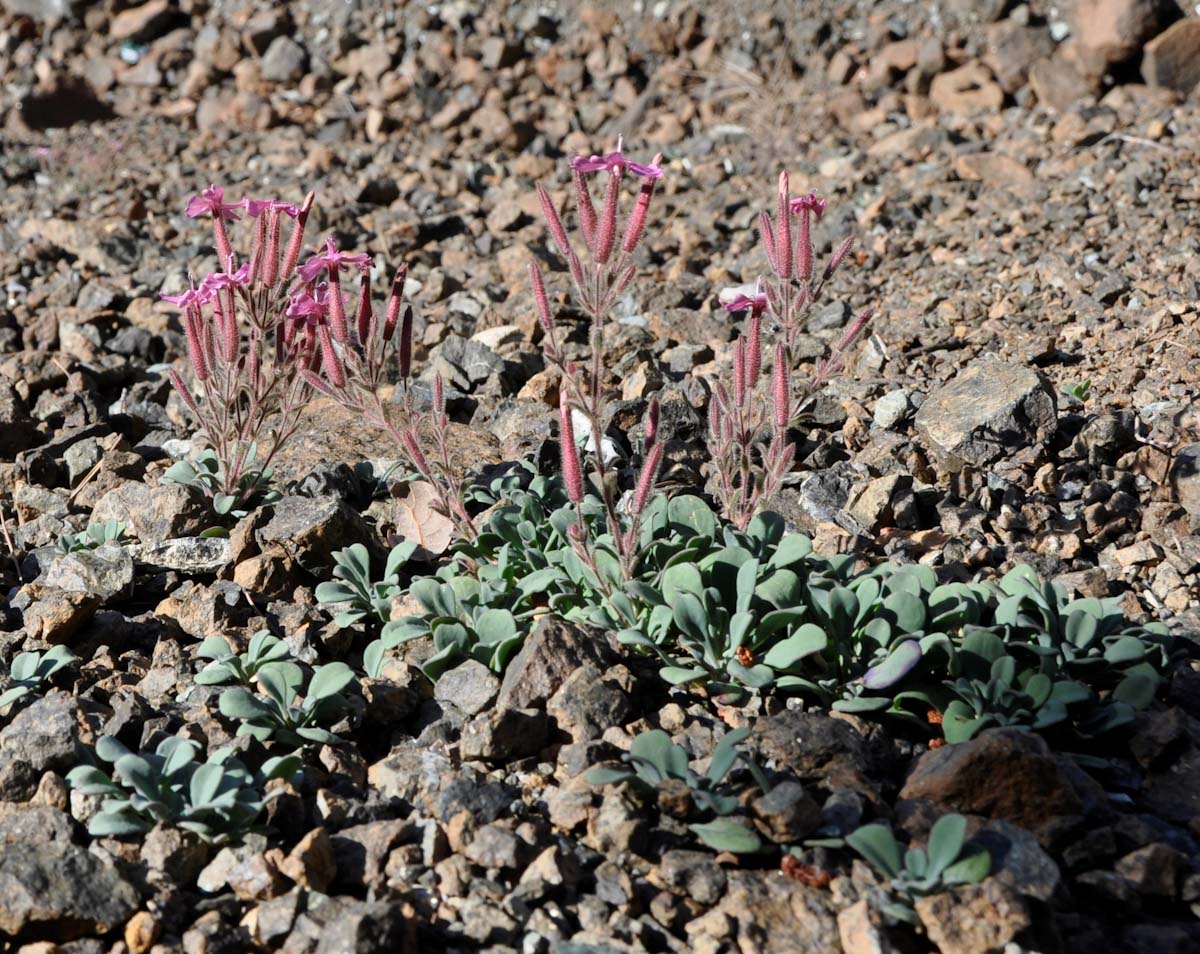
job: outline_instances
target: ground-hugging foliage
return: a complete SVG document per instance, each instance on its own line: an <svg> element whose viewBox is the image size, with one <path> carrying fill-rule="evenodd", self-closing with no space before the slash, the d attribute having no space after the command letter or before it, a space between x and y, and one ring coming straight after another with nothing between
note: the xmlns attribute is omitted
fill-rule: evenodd
<svg viewBox="0 0 1200 954"><path fill-rule="evenodd" d="M928 566L885 562L862 569L852 556L820 557L803 534L786 533L783 518L764 511L739 532L696 496L655 497L642 513L634 578L625 581L615 551L607 541L601 503L591 498L584 512L593 522L595 570L581 559L568 534L578 515L556 480L538 476L523 487L514 479L491 490L507 502L494 508L482 533L432 576L414 579L407 590L425 612L386 623L366 654L366 670L377 674L389 650L406 641L430 636L434 649L423 665L430 679L471 657L501 672L538 615L546 612L613 631L632 651L658 659L663 680L737 700L765 692L794 694L836 710L941 727L948 742L964 741L991 725L1018 725L1083 741L1127 724L1152 701L1173 658L1173 640L1164 624L1135 625L1126 620L1116 599L1068 599L1062 587L1040 581L1030 568L1018 566L997 582L941 582ZM362 616L375 583L363 579L351 600ZM389 560L385 588L392 593L396 560Z"/></svg>
<svg viewBox="0 0 1200 954"><path fill-rule="evenodd" d="M112 736L101 736L94 751L99 759L113 765L109 772L92 765L78 766L69 773L66 780L82 794L103 797L100 810L91 820L87 830L95 837L130 837L146 833L159 822L188 831L205 841L220 842L237 838L253 827L269 797L264 790L268 780L293 778L300 766L300 757L293 755L269 759L256 774L235 757L233 748L218 749L203 763L198 762L199 744L176 736L164 739L153 752L133 753Z"/></svg>

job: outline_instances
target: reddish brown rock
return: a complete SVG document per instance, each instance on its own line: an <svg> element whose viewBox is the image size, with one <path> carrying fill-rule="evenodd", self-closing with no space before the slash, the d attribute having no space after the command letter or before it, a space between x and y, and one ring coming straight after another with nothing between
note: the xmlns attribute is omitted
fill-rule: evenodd
<svg viewBox="0 0 1200 954"><path fill-rule="evenodd" d="M1200 83L1200 16L1179 21L1149 42L1145 47L1141 70L1143 78L1148 85L1170 88L1186 94Z"/></svg>

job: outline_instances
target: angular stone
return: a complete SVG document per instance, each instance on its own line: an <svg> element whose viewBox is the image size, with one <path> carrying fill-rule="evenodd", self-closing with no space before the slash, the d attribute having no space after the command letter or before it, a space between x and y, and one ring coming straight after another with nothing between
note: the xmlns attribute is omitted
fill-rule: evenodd
<svg viewBox="0 0 1200 954"><path fill-rule="evenodd" d="M1088 68L1102 74L1105 65L1123 62L1135 56L1146 42L1156 35L1168 21L1172 8L1178 9L1172 0L1078 0L1075 7L1076 41Z"/></svg>
<svg viewBox="0 0 1200 954"><path fill-rule="evenodd" d="M333 552L354 543L368 541L372 534L360 514L340 498L332 495L315 497L287 496L274 503L272 519L254 535L263 550L273 547L280 549L308 572L321 575L331 572L333 567Z"/></svg>
<svg viewBox="0 0 1200 954"><path fill-rule="evenodd" d="M66 592L87 594L101 601L106 601L122 592L131 584L133 577L133 559L128 550L118 545L107 544L91 550L85 550L56 556L45 569L39 579L42 584L58 588Z"/></svg>
<svg viewBox="0 0 1200 954"><path fill-rule="evenodd" d="M491 704L499 691L500 680L488 667L473 658L441 674L434 688L434 698L439 702L452 705L468 716L476 715Z"/></svg>
<svg viewBox="0 0 1200 954"><path fill-rule="evenodd" d="M1031 914L1022 899L1010 888L990 878L978 884L962 886L918 900L915 906L922 923L941 954L999 954L1024 931L1033 925Z"/></svg>
<svg viewBox="0 0 1200 954"><path fill-rule="evenodd" d="M574 671L546 704L546 711L557 723L560 728L570 733L574 743L597 739L610 727L623 725L633 712L629 695L618 685L616 679L605 678L605 672L589 662ZM625 667L616 667L623 672Z"/></svg>
<svg viewBox="0 0 1200 954"><path fill-rule="evenodd" d="M718 908L736 922L734 950L753 951L763 954L796 954L799 950L809 954L842 954L834 906L827 893L784 878L777 873L741 870L727 872L727 887Z"/></svg>
<svg viewBox="0 0 1200 954"><path fill-rule="evenodd" d="M1053 388L1042 375L1031 369L1008 364L991 355L976 361L928 397L917 414L915 421L918 434L948 470L956 471L967 465L982 467L995 462L1007 454L1052 436L1057 426L1057 405Z"/></svg>
<svg viewBox="0 0 1200 954"><path fill-rule="evenodd" d="M261 70L263 78L269 82L280 83L288 83L298 81L306 69L308 57L304 48L294 40L286 36L277 36L270 44L261 60Z"/></svg>
<svg viewBox="0 0 1200 954"><path fill-rule="evenodd" d="M43 844L13 844L0 851L0 931L11 936L28 932L47 939L66 941L89 935L104 935L123 924L137 909L139 897L132 885L125 881L116 869L69 841Z"/></svg>
<svg viewBox="0 0 1200 954"><path fill-rule="evenodd" d="M140 481L128 481L108 492L97 502L91 517L92 522L99 523L115 520L125 523L128 535L135 536L143 543L155 543L171 538L198 533L213 523L213 517L188 488L175 484L147 484Z"/></svg>
<svg viewBox="0 0 1200 954"><path fill-rule="evenodd" d="M1194 518L1200 518L1200 442L1184 446L1175 451L1175 458L1170 473L1171 487L1180 505Z"/></svg>
<svg viewBox="0 0 1200 954"><path fill-rule="evenodd" d="M562 685L574 670L586 662L592 662L603 671L616 662L617 657L602 632L583 628L547 615L542 617L506 670L496 702L496 709L524 709L543 705Z"/></svg>
<svg viewBox="0 0 1200 954"><path fill-rule="evenodd" d="M184 537L154 543L133 545L127 548L136 564L164 569L176 570L186 574L218 573L230 562L232 549L229 538Z"/></svg>
<svg viewBox="0 0 1200 954"><path fill-rule="evenodd" d="M1065 113L1075 103L1091 94L1092 88L1079 74L1071 64L1059 57L1051 57L1042 59L1032 64L1029 70L1029 84L1039 104L1059 113Z"/></svg>
<svg viewBox="0 0 1200 954"><path fill-rule="evenodd" d="M1141 69L1142 76L1148 85L1166 87L1186 94L1200 83L1200 16L1193 16L1177 22L1145 45Z"/></svg>
<svg viewBox="0 0 1200 954"><path fill-rule="evenodd" d="M1076 779L1054 755L1040 735L1009 728L986 730L969 741L928 751L916 762L900 794L903 799L928 799L950 810L1004 819L1034 831L1055 817L1083 814L1086 803L1075 785Z"/></svg>

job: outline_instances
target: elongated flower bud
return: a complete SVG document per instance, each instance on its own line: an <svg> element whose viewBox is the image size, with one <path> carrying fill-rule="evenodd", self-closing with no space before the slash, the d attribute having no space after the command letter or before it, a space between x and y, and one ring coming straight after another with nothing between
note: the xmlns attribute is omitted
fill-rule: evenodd
<svg viewBox="0 0 1200 954"><path fill-rule="evenodd" d="M383 340L388 343L393 337L400 314L408 265L401 263L394 278L385 316L383 334Z"/></svg>
<svg viewBox="0 0 1200 954"><path fill-rule="evenodd" d="M746 340L740 336L735 346L734 359L734 402L736 407L744 407L746 398Z"/></svg>
<svg viewBox="0 0 1200 954"><path fill-rule="evenodd" d="M792 259L793 249L788 174L784 171L780 173L778 187L778 203L776 241L777 272L784 281L791 279L793 264Z"/></svg>
<svg viewBox="0 0 1200 954"><path fill-rule="evenodd" d="M445 398L444 383L441 373L435 374L432 390L432 403L435 414L439 417L444 416L445 410Z"/></svg>
<svg viewBox="0 0 1200 954"><path fill-rule="evenodd" d="M273 287L278 279L280 262L281 215L278 210L272 209L270 213L270 225L264 257L263 272L263 283L269 287Z"/></svg>
<svg viewBox="0 0 1200 954"><path fill-rule="evenodd" d="M257 220L249 273L249 284L255 284L260 273L266 250L267 226L266 216L260 215Z"/></svg>
<svg viewBox="0 0 1200 954"><path fill-rule="evenodd" d="M752 313L749 323L748 339L747 346L748 350L747 361L747 385L752 391L756 385L761 368L761 315Z"/></svg>
<svg viewBox="0 0 1200 954"><path fill-rule="evenodd" d="M411 306L407 306L405 310L401 324L401 332L399 350L399 367L402 380L407 381L411 374L412 352L412 335L413 313Z"/></svg>
<svg viewBox="0 0 1200 954"><path fill-rule="evenodd" d="M298 212L280 273L281 277L286 281L294 271L302 249L304 233L309 213L315 201L315 192L310 191L306 196L304 201Z"/></svg>
<svg viewBox="0 0 1200 954"><path fill-rule="evenodd" d="M835 347L835 351L843 354L853 343L872 318L874 313L874 308L865 308L848 327Z"/></svg>
<svg viewBox="0 0 1200 954"><path fill-rule="evenodd" d="M584 493L581 466L574 431L571 408L565 391L560 397L560 439L563 477L569 499L572 503L577 504L583 500Z"/></svg>
<svg viewBox="0 0 1200 954"><path fill-rule="evenodd" d="M542 212L560 255L565 257L570 247L565 228L551 198L543 186L539 183L536 188Z"/></svg>
<svg viewBox="0 0 1200 954"><path fill-rule="evenodd" d="M370 331L373 321L373 316L370 298L370 279L369 270L364 270L361 275L359 300L356 317L356 329L359 343L365 345L369 339Z"/></svg>
<svg viewBox="0 0 1200 954"><path fill-rule="evenodd" d="M809 208L803 207L800 211L796 253L796 273L800 280L806 283L811 280L813 263L813 250L811 240L811 214Z"/></svg>
<svg viewBox="0 0 1200 954"><path fill-rule="evenodd" d="M214 305L216 315L221 336L221 355L225 363L229 364L234 361L239 349L239 339L235 307L233 301L226 301L224 306Z"/></svg>
<svg viewBox="0 0 1200 954"><path fill-rule="evenodd" d="M790 418L790 396L789 377L785 349L782 341L776 343L774 364L772 380L772 388L774 419L774 425L777 431L786 431Z"/></svg>
<svg viewBox="0 0 1200 954"><path fill-rule="evenodd" d="M597 232L594 253L597 263L602 265L607 263L614 245L621 174L619 168L613 170L610 175L605 197L605 202Z"/></svg>
<svg viewBox="0 0 1200 954"><path fill-rule="evenodd" d="M664 449L662 445L655 445L650 450L643 465L636 487L631 512L635 517L642 514L655 483L662 460Z"/></svg>
<svg viewBox="0 0 1200 954"><path fill-rule="evenodd" d="M622 271L613 287L613 295L618 295L622 293L629 284L636 273L636 266L631 264Z"/></svg>
<svg viewBox="0 0 1200 954"><path fill-rule="evenodd" d="M202 339L202 330L198 316L194 312L190 312L185 315L184 323L189 359L196 377L202 383L207 380L209 371Z"/></svg>
<svg viewBox="0 0 1200 954"><path fill-rule="evenodd" d="M630 215L622 244L623 251L628 254L633 252L637 246L644 231L648 210L653 196L656 180L652 178L647 178L642 181L634 208ZM662 155L657 153L651 165L658 166L662 160Z"/></svg>
<svg viewBox="0 0 1200 954"><path fill-rule="evenodd" d="M345 344L348 339L348 330L344 304L340 286L339 269L335 265L328 270L328 297L330 325L334 339L340 344Z"/></svg>
<svg viewBox="0 0 1200 954"><path fill-rule="evenodd" d="M764 251L772 271L778 273L778 264L776 244L773 225L770 216L766 211L761 211L760 216L760 235Z"/></svg>
<svg viewBox="0 0 1200 954"><path fill-rule="evenodd" d="M403 443L412 463L426 479L432 482L432 472L415 435L412 430L407 430L402 434Z"/></svg>
<svg viewBox="0 0 1200 954"><path fill-rule="evenodd" d="M721 426L722 410L718 401L715 397L710 397L708 408L708 424L711 436L714 441L719 441L721 434Z"/></svg>
<svg viewBox="0 0 1200 954"><path fill-rule="evenodd" d="M257 399L258 395L259 381L259 358L257 348L251 347L247 353L247 380L250 393Z"/></svg>
<svg viewBox="0 0 1200 954"><path fill-rule="evenodd" d="M301 371L301 378L310 386L326 396L333 397L334 393L327 383L311 371L305 369Z"/></svg>
<svg viewBox="0 0 1200 954"><path fill-rule="evenodd" d="M596 214L585 177L576 170L573 174L580 225L588 249L594 252L595 246L595 236L597 221Z"/></svg>
<svg viewBox="0 0 1200 954"><path fill-rule="evenodd" d="M577 289L582 295L584 291L584 278L580 261L577 256L573 251L569 251L568 258L568 262L570 273Z"/></svg>
<svg viewBox="0 0 1200 954"><path fill-rule="evenodd" d="M856 238L853 234L845 239L834 253L830 261L826 267L823 278L827 280L833 276L854 246Z"/></svg>
<svg viewBox="0 0 1200 954"><path fill-rule="evenodd" d="M335 389L340 390L345 386L345 373L335 346L331 338L328 326L322 324L318 326L317 331L319 337L322 362L328 380Z"/></svg>
<svg viewBox="0 0 1200 954"><path fill-rule="evenodd" d="M532 260L529 265L529 272L533 295L540 323L545 332L549 335L552 331L553 325L550 309L541 271L536 262Z"/></svg>
<svg viewBox="0 0 1200 954"><path fill-rule="evenodd" d="M218 211L213 216L213 224L215 243L218 256L218 262L221 270L232 272L232 251L223 217Z"/></svg>
<svg viewBox="0 0 1200 954"><path fill-rule="evenodd" d="M650 403L647 412L645 428L645 452L653 447L657 440L660 411L660 403L658 397L653 397Z"/></svg>
<svg viewBox="0 0 1200 954"><path fill-rule="evenodd" d="M201 415L197 405L190 391L179 374L173 367L168 370L168 375L173 385L183 401L195 417L199 419Z"/></svg>

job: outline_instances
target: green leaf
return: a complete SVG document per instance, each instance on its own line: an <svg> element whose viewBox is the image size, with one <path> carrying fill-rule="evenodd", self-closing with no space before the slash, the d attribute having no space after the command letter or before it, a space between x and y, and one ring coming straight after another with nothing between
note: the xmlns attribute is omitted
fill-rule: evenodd
<svg viewBox="0 0 1200 954"><path fill-rule="evenodd" d="M846 843L870 863L885 874L892 878L898 878L902 869L900 849L890 828L884 824L874 823L859 828L846 837Z"/></svg>
<svg viewBox="0 0 1200 954"><path fill-rule="evenodd" d="M210 762L199 766L193 774L189 785L191 803L195 806L206 804L211 801L216 794L224 777L224 772L222 766Z"/></svg>
<svg viewBox="0 0 1200 954"><path fill-rule="evenodd" d="M518 632L517 625L512 613L505 609L491 608L483 611L475 621L475 626L477 637L481 643L488 645L499 643L517 636Z"/></svg>
<svg viewBox="0 0 1200 954"><path fill-rule="evenodd" d="M344 662L332 662L316 669L306 692L306 708L310 707L317 702L331 698L342 692L356 678L353 671Z"/></svg>
<svg viewBox="0 0 1200 954"><path fill-rule="evenodd" d="M739 757L737 747L750 733L750 728L746 727L726 733L714 749L706 775L709 780L715 784L721 781Z"/></svg>
<svg viewBox="0 0 1200 954"><path fill-rule="evenodd" d="M646 761L655 766L664 777L686 778L688 769L686 752L672 742L669 735L661 730L651 730L636 737L631 745L630 756Z"/></svg>
<svg viewBox="0 0 1200 954"><path fill-rule="evenodd" d="M965 838L967 823L965 816L957 814L949 814L941 817L931 828L928 844L929 877L937 877L956 860L961 851Z"/></svg>
<svg viewBox="0 0 1200 954"><path fill-rule="evenodd" d="M813 623L806 623L790 636L774 645L762 658L763 664L778 670L788 670L809 656L824 652L829 643L829 639L821 628Z"/></svg>
<svg viewBox="0 0 1200 954"><path fill-rule="evenodd" d="M761 840L755 832L731 819L718 819L711 822L700 824L692 824L687 827L699 837L704 844L717 851L725 851L737 854L752 853L761 849Z"/></svg>
<svg viewBox="0 0 1200 954"><path fill-rule="evenodd" d="M985 849L947 867L942 873L942 883L948 886L963 884L975 884L986 878L991 869L991 857Z"/></svg>
<svg viewBox="0 0 1200 954"><path fill-rule="evenodd" d="M897 644L883 661L867 670L863 678L863 686L870 690L884 690L896 685L920 663L923 654L918 640L908 639Z"/></svg>
<svg viewBox="0 0 1200 954"><path fill-rule="evenodd" d="M706 680L710 675L707 669L696 667L685 668L674 666L665 666L659 670L659 675L663 680L672 685L681 685L692 681Z"/></svg>
<svg viewBox="0 0 1200 954"><path fill-rule="evenodd" d="M88 832L94 837L107 837L120 838L143 834L147 832L153 827L151 823L135 815L123 812L101 812L92 819L88 826Z"/></svg>
<svg viewBox="0 0 1200 954"><path fill-rule="evenodd" d="M1105 647L1104 658L1111 665L1121 666L1141 661L1145 658L1147 648L1141 639L1134 636L1122 636Z"/></svg>
<svg viewBox="0 0 1200 954"><path fill-rule="evenodd" d="M620 783L636 778L636 774L628 769L618 769L596 768L589 771L586 776L586 780L591 784L597 786Z"/></svg>
<svg viewBox="0 0 1200 954"><path fill-rule="evenodd" d="M234 686L223 691L219 700L219 711L226 717L243 721L257 719L270 716L272 711L266 704L256 699L254 695L242 686Z"/></svg>

